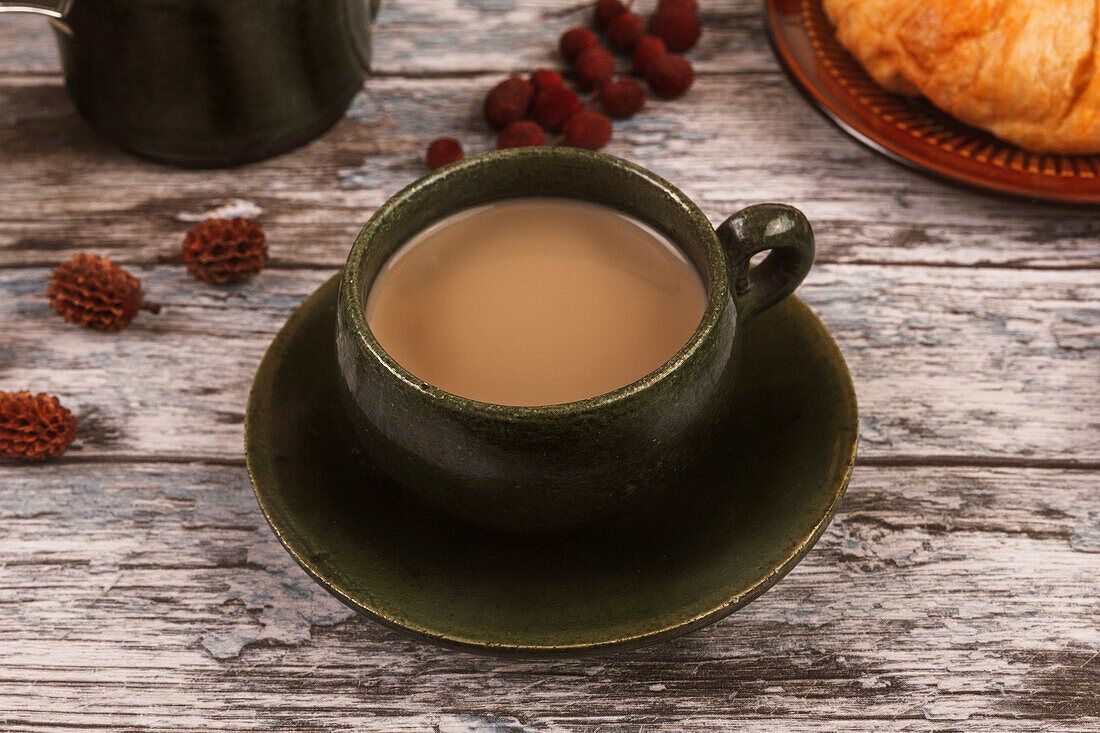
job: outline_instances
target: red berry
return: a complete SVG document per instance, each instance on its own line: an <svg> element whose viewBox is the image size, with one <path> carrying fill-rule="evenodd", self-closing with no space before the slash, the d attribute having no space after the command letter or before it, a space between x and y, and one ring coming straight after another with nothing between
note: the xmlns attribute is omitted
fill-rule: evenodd
<svg viewBox="0 0 1100 733"><path fill-rule="evenodd" d="M534 122L527 120L522 120L513 123L503 129L499 134L497 146L500 149L542 145L544 141L544 134L542 128Z"/></svg>
<svg viewBox="0 0 1100 733"><path fill-rule="evenodd" d="M638 74L644 76L648 64L654 59L667 53L667 48L663 40L657 36L647 35L640 39L635 46L632 58L634 70Z"/></svg>
<svg viewBox="0 0 1100 733"><path fill-rule="evenodd" d="M585 50L598 45L598 38L591 30L578 26L566 31L561 37L559 43L559 49L562 55L567 61L572 62Z"/></svg>
<svg viewBox="0 0 1100 733"><path fill-rule="evenodd" d="M598 45L584 50L577 59L575 69L577 81L582 88L587 89L600 86L610 80L614 72L614 60L610 52Z"/></svg>
<svg viewBox="0 0 1100 733"><path fill-rule="evenodd" d="M626 8L621 0L598 0L595 6L595 20L597 25L601 30L605 30L610 22L617 16L626 11Z"/></svg>
<svg viewBox="0 0 1100 733"><path fill-rule="evenodd" d="M696 44L701 32L701 27L694 13L678 6L656 12L651 18L649 24L649 33L658 36L664 40L669 51L676 53L684 51Z"/></svg>
<svg viewBox="0 0 1100 733"><path fill-rule="evenodd" d="M533 118L542 126L553 131L559 131L564 122L581 109L581 103L574 91L562 86L541 91L536 97L533 104Z"/></svg>
<svg viewBox="0 0 1100 733"><path fill-rule="evenodd" d="M653 92L663 98L670 99L680 96L688 90L692 84L694 79L693 69L690 63L681 57L673 54L666 54L651 61L647 67L646 78Z"/></svg>
<svg viewBox="0 0 1100 733"><path fill-rule="evenodd" d="M610 117L622 119L631 117L643 108L645 103L645 94L643 90L633 78L623 77L604 85L600 92L599 99L603 108Z"/></svg>
<svg viewBox="0 0 1100 733"><path fill-rule="evenodd" d="M490 91L485 100L484 107L484 113L487 121L492 128L500 129L520 119L525 115L534 93L532 85L527 81L518 77L510 77L497 85Z"/></svg>
<svg viewBox="0 0 1100 733"><path fill-rule="evenodd" d="M531 76L530 81L535 91L536 95L540 92L553 87L559 87L563 86L564 82L561 74L550 69L543 68L535 71Z"/></svg>
<svg viewBox="0 0 1100 733"><path fill-rule="evenodd" d="M443 137L433 141L428 148L426 159L428 168L433 170L453 162L460 160L464 157L464 152L460 143L453 138Z"/></svg>
<svg viewBox="0 0 1100 733"><path fill-rule="evenodd" d="M660 0L657 9L658 12L669 8L678 8L687 10L693 13L698 12L698 4L697 0Z"/></svg>
<svg viewBox="0 0 1100 733"><path fill-rule="evenodd" d="M581 111L571 117L565 124L563 130L566 144L570 146L597 150L605 146L610 139L612 131L612 124L609 118L601 113L589 111Z"/></svg>
<svg viewBox="0 0 1100 733"><path fill-rule="evenodd" d="M631 12L623 12L614 18L607 27L608 41L613 50L622 53L630 52L636 43L645 33L645 24L641 17Z"/></svg>

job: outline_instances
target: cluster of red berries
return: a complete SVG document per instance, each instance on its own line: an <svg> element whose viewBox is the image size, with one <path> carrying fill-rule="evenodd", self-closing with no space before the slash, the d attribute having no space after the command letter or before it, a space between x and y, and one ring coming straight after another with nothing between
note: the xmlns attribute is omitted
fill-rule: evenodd
<svg viewBox="0 0 1100 733"><path fill-rule="evenodd" d="M489 125L498 132L497 149L544 145L547 131L558 135L550 143L597 150L607 144L612 134L611 118L628 119L645 107L645 90L630 75L614 78L615 64L613 54L601 45L598 35L589 28L578 26L565 31L558 42L562 57L572 65L577 88L594 93L592 103L586 106L557 71L540 69L527 78L512 76L496 85L485 98L484 115ZM695 80L691 64L677 53L693 47L702 32L696 14L698 0L662 0L647 23L621 0L598 0L593 7L596 26L607 34L608 45L617 52L630 55L635 73L645 79L654 94L668 100L684 94ZM463 158L464 152L458 140L447 137L432 141L427 154L427 167L434 169ZM597 101L604 112L594 110Z"/></svg>

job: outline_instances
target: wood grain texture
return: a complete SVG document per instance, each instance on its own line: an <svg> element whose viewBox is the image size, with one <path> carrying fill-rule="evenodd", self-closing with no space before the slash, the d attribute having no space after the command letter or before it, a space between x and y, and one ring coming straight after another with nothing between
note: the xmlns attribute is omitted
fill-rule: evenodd
<svg viewBox="0 0 1100 733"><path fill-rule="evenodd" d="M868 459L954 458L967 461L1016 458L1100 465L1100 432L1093 423L1100 410L1095 354L1100 345L1100 283L1083 283L1078 272L882 266L818 265L799 291L834 332L849 361L861 406L861 457ZM151 299L165 306L160 316L142 313L124 333L108 334L76 328L54 315L42 294L49 270L33 268L0 269L0 320L6 324L6 341L0 349L0 388L45 390L59 394L76 411L81 425L76 446L63 460L105 459L114 456L236 459L241 455L243 407L252 376L266 347L293 307L336 270L322 269L271 269L249 284L218 288L195 282L178 266L132 267Z"/></svg>
<svg viewBox="0 0 1100 733"><path fill-rule="evenodd" d="M265 527L240 466L137 464L0 469L3 534L0 582L6 610L0 614L0 728L6 731L47 730L73 725L128 730L432 730L493 732L555 730L729 731L730 722L760 730L782 718L783 730L1034 730L1037 716L1059 731L1093 731L1100 720L1100 576L1095 572L1100 546L1100 496L1077 470L884 468L857 471L839 516L807 559L760 600L713 627L649 649L575 661L533 662L495 660L434 649L351 615L296 568Z"/></svg>
<svg viewBox="0 0 1100 733"><path fill-rule="evenodd" d="M526 733L534 731L1096 731L1100 725L1100 213L976 194L913 174L869 152L828 124L799 97L769 52L758 0L705 0L703 41L690 53L700 75L692 92L677 102L653 102L637 119L617 125L609 151L652 168L685 190L716 222L749 202L781 199L804 209L818 233L819 263L800 292L833 331L851 367L861 405L860 461L838 517L806 560L761 599L716 626L650 649L577 661L506 662L433 649L355 616L312 583L273 539L251 495L241 453L244 402L252 375L270 339L296 305L341 266L355 232L378 205L424 172L420 157L430 138L455 133L472 153L493 147L479 114L481 96L506 73L556 65L555 37L584 16L539 17L569 0L393 0L382 4L373 76L344 119L324 137L291 155L229 171L176 171L127 156L100 139L76 116L63 89L52 33L40 18L0 16L0 388L57 392L79 417L78 442L61 461L30 467L0 462L0 731L149 730L437 731L441 733ZM127 264L166 309L113 336L74 328L53 315L42 296L49 268L83 248ZM228 288L203 286L156 257L177 248L190 222L227 203L264 221L272 245L273 265L252 282Z"/></svg>
<svg viewBox="0 0 1100 733"><path fill-rule="evenodd" d="M588 23L591 11L575 0L383 0L375 31L372 70L377 74L460 75L483 72L523 71L559 63L555 42L562 32L573 25ZM736 69L750 71L775 68L768 46L758 43L764 26L757 2L750 0L705 3L701 16L705 31L698 46L692 50L692 58L702 72ZM0 72L33 73L54 73L60 68L52 34L45 20L30 16L5 19L0 25ZM656 0L639 0L636 7L647 16L656 5ZM576 12L560 14L571 7ZM548 10L554 17L544 17Z"/></svg>
<svg viewBox="0 0 1100 733"><path fill-rule="evenodd" d="M305 148L273 160L228 171L175 171L119 153L76 116L57 78L0 77L0 149L4 150L5 175L0 178L0 265L48 265L75 249L93 247L124 262L152 262L158 254L178 247L186 227L179 214L200 212L232 197L247 198L266 211L264 223L281 228L274 253L277 265L341 265L354 235L377 206L426 171L422 161L428 141L445 133L459 136L470 153L491 149L494 143L481 117L481 100L500 75L454 79L371 78L345 119L329 134ZM1002 200L943 185L907 171L853 143L812 111L781 74L703 76L688 96L673 102L654 101L634 120L618 123L608 151L649 167L684 189L716 223L748 203L780 199L802 208L815 225L821 262L1095 269L1100 267L1100 219L1094 211Z"/></svg>

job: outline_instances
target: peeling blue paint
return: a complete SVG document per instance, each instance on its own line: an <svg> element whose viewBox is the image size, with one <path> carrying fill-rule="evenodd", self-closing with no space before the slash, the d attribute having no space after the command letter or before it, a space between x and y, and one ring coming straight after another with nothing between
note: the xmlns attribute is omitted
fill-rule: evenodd
<svg viewBox="0 0 1100 733"><path fill-rule="evenodd" d="M860 441L880 445L891 445L892 441L886 428L880 425L874 417L868 416L863 416L859 418L860 428Z"/></svg>
<svg viewBox="0 0 1100 733"><path fill-rule="evenodd" d="M1075 550L1090 553L1100 553L1100 511L1090 511L1076 522L1069 544Z"/></svg>
<svg viewBox="0 0 1100 733"><path fill-rule="evenodd" d="M28 274L28 276L9 280L0 281L0 291L16 295L40 294L44 296L47 285L47 274L43 270L41 276L37 276Z"/></svg>
<svg viewBox="0 0 1100 733"><path fill-rule="evenodd" d="M339 170L341 186L346 189L381 189L388 192L395 192L424 172L422 161L407 154L373 156L366 158L361 166Z"/></svg>
<svg viewBox="0 0 1100 733"><path fill-rule="evenodd" d="M256 639L260 635L258 631L249 632L238 629L207 634L200 639L200 645L215 659L224 660L231 659L237 656L243 647Z"/></svg>
<svg viewBox="0 0 1100 733"><path fill-rule="evenodd" d="M516 7L516 0L458 0L458 6L460 7L473 9L486 14L501 14L513 11Z"/></svg>
<svg viewBox="0 0 1100 733"><path fill-rule="evenodd" d="M441 733L534 733L536 729L525 726L515 719L496 720L466 715L460 715L441 719L435 724Z"/></svg>

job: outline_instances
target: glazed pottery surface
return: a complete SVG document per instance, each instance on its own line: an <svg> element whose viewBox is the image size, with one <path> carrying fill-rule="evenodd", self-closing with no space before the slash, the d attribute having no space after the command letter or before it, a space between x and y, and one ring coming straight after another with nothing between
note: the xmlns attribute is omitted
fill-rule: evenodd
<svg viewBox="0 0 1100 733"><path fill-rule="evenodd" d="M813 258L813 236L808 221L794 208L780 204L753 205L726 220L716 232L700 210L668 182L631 163L598 153L561 146L497 151L454 163L412 184L381 207L361 231L349 255L338 304L336 345L348 415L372 459L397 481L429 503L472 523L524 532L572 529L637 508L669 487L705 450L729 407L737 372L741 325L791 292L807 273ZM487 404L447 393L415 377L387 354L371 333L363 313L367 290L389 256L415 233L449 214L491 201L524 196L575 198L608 206L641 219L679 246L698 269L707 289L708 303L700 325L684 347L659 369L621 389L582 401L534 407ZM749 270L750 256L771 249L766 261Z"/></svg>
<svg viewBox="0 0 1100 733"><path fill-rule="evenodd" d="M895 95L879 87L835 37L835 30L824 13L821 0L766 0L767 26L774 50L790 77L807 98L828 118L861 143L910 168L994 192L1071 203L1100 203L1100 155L1035 154L964 124L919 98Z"/></svg>
<svg viewBox="0 0 1100 733"><path fill-rule="evenodd" d="M332 352L338 280L333 277L295 312L269 348L254 380L245 422L248 465L258 500L277 537L305 570L345 604L393 628L434 643L492 654L567 655L638 646L705 625L748 603L790 570L813 545L834 514L851 474L857 442L857 402L844 360L823 324L794 296L745 324L743 374L732 397L731 417L720 426L714 446L672 492L643 511L569 535L521 535L473 528L425 507L407 495L365 456L340 405L338 369Z"/></svg>
<svg viewBox="0 0 1100 733"><path fill-rule="evenodd" d="M361 86L369 64L371 3L362 0L52 0L37 11L52 16L69 92L80 114L120 147L156 160L186 166L225 166L266 158L310 141L337 121ZM26 3L0 3L0 9L30 9Z"/></svg>

